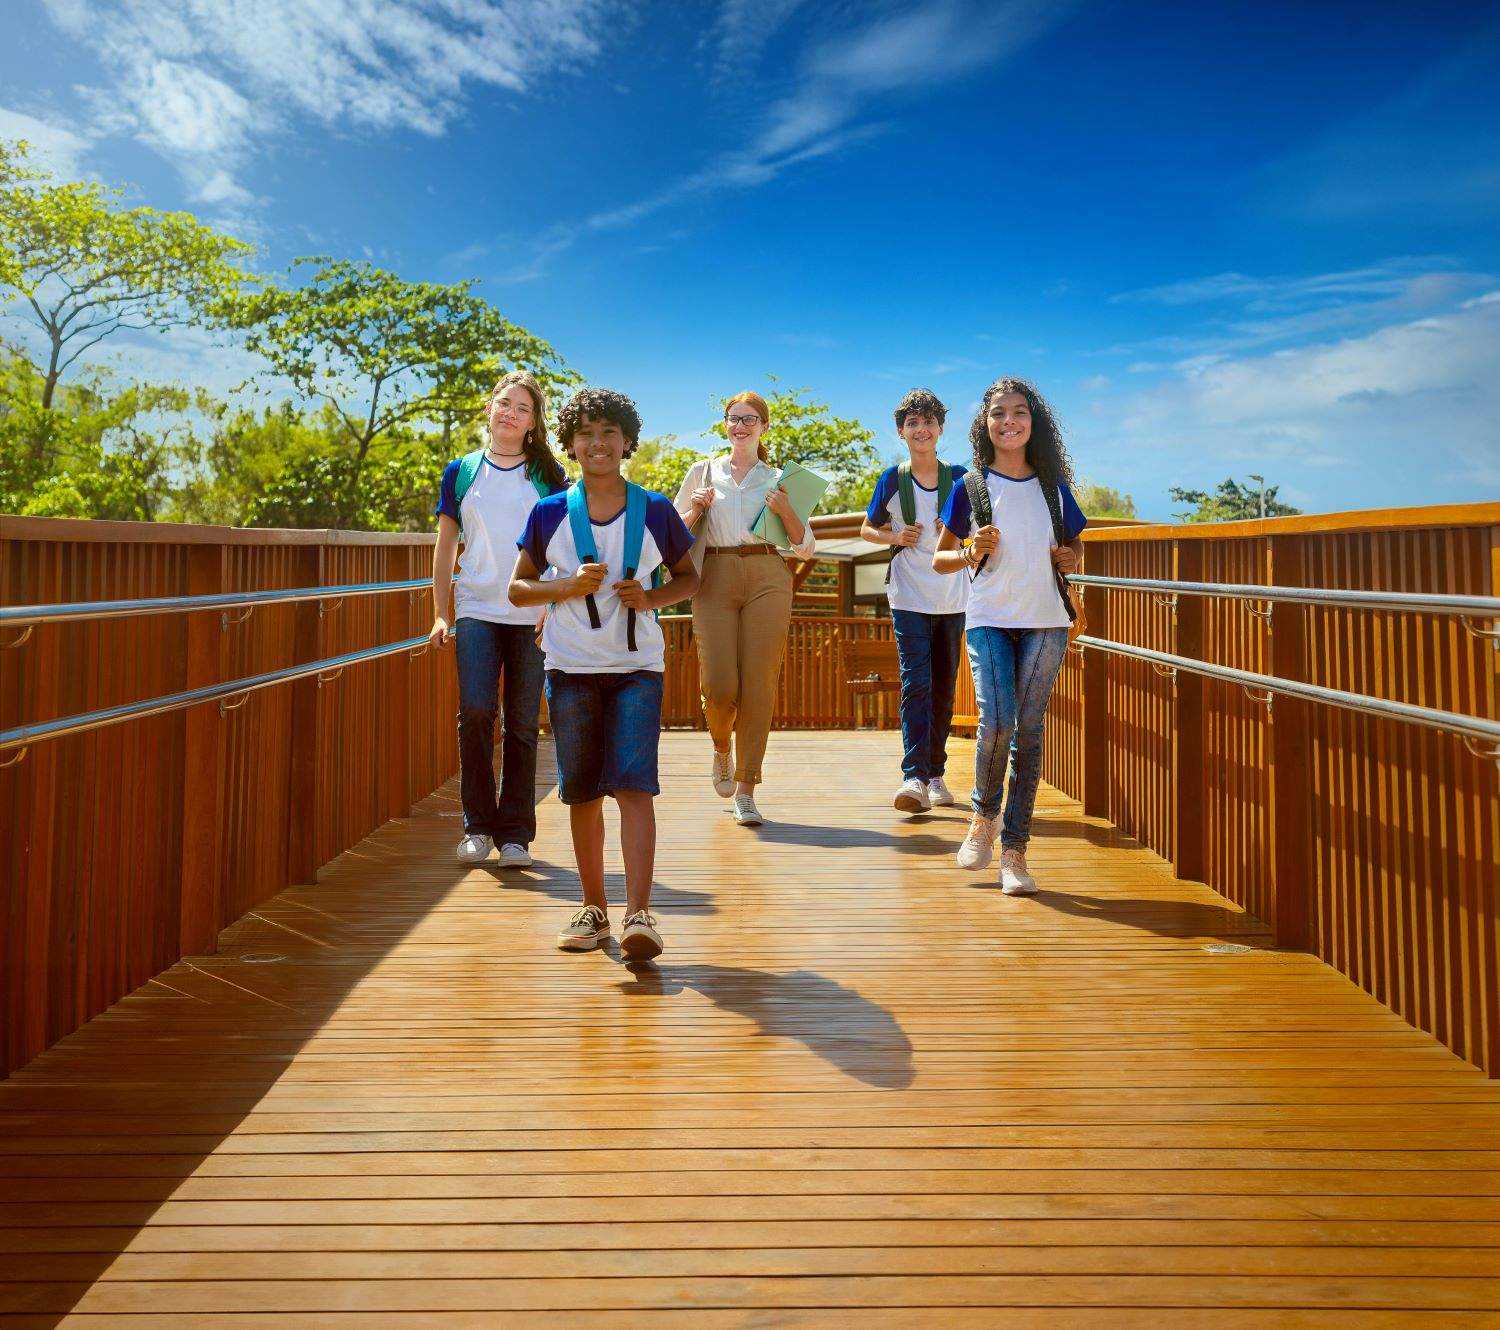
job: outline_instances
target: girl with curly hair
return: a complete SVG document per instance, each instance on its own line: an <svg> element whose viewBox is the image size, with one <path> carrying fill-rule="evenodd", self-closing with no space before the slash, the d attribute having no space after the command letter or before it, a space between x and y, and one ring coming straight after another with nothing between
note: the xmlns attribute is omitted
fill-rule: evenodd
<svg viewBox="0 0 1500 1330"><path fill-rule="evenodd" d="M950 495L932 567L939 573L968 576L967 644L979 712L971 825L956 857L960 868L979 871L991 863L1008 764L1011 769L1009 794L1004 799L1000 885L1005 895L1029 895L1038 890L1025 858L1040 773L1045 712L1067 647L1070 616L1063 576L1079 567L1082 556L1081 534L1087 523L1071 492L1072 468L1053 411L1028 381L1002 377L988 388L969 432L975 468Z"/></svg>
<svg viewBox="0 0 1500 1330"><path fill-rule="evenodd" d="M441 479L433 573L434 619L429 638L438 647L457 641L456 659L459 687L458 725L464 834L456 856L465 865L482 862L498 842L500 867L530 866L529 846L535 836L534 793L543 660L534 638L538 609L513 605L506 594L516 556L516 541L539 498L564 489L564 470L549 446L545 394L529 371L514 370L498 379L487 402L487 446L449 463ZM493 762L495 726L503 715L501 778L497 792ZM456 584L453 577L461 540L464 555Z"/></svg>

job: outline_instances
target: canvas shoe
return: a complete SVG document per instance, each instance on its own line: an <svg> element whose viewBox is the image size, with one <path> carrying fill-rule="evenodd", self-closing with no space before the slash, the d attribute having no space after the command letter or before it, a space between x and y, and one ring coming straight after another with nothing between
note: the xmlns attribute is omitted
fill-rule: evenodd
<svg viewBox="0 0 1500 1330"><path fill-rule="evenodd" d="M729 752L713 751L711 776L714 789L719 796L727 799L733 796L736 784L732 756Z"/></svg>
<svg viewBox="0 0 1500 1330"><path fill-rule="evenodd" d="M914 777L904 780L894 797L893 804L896 809L910 814L927 811L931 805L927 784L919 778Z"/></svg>
<svg viewBox="0 0 1500 1330"><path fill-rule="evenodd" d="M533 862L527 847L517 843L506 843L501 846L499 857L499 866L503 868L524 868L531 867Z"/></svg>
<svg viewBox="0 0 1500 1330"><path fill-rule="evenodd" d="M932 806L952 806L955 802L954 796L941 775L928 781L927 786L929 799Z"/></svg>
<svg viewBox="0 0 1500 1330"><path fill-rule="evenodd" d="M757 807L752 795L744 794L735 794L733 805L733 813L735 821L742 826L761 826L764 820Z"/></svg>
<svg viewBox="0 0 1500 1330"><path fill-rule="evenodd" d="M1028 870L1024 850L1009 848L1004 848L1001 854L1000 881L1002 894L1009 896L1028 895L1036 894L1038 888L1035 880Z"/></svg>
<svg viewBox="0 0 1500 1330"><path fill-rule="evenodd" d="M567 926L557 935L557 945L561 950L580 952L592 950L608 940L610 933L609 921L605 912L594 906L585 906L574 915Z"/></svg>
<svg viewBox="0 0 1500 1330"><path fill-rule="evenodd" d="M647 910L641 910L625 917L621 938L621 950L629 961L644 961L653 959L661 954L663 947L662 939L656 929L656 918Z"/></svg>
<svg viewBox="0 0 1500 1330"><path fill-rule="evenodd" d="M488 857L493 846L493 840L489 835L471 834L465 836L459 843L456 849L456 856L459 862L466 864L476 864L484 862Z"/></svg>
<svg viewBox="0 0 1500 1330"><path fill-rule="evenodd" d="M996 834L996 819L984 817L974 812L966 837L957 851L957 862L959 867L966 870L981 870L988 867L993 857L993 847Z"/></svg>

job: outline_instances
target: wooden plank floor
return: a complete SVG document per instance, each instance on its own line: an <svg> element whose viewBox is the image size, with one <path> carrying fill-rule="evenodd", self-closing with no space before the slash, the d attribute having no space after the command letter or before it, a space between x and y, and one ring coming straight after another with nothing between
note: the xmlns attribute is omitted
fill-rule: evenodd
<svg viewBox="0 0 1500 1330"><path fill-rule="evenodd" d="M708 785L703 735L665 735L657 905L669 949L656 969L629 973L614 954L562 955L551 941L575 899L562 807L545 793L535 871L464 870L451 859L459 828L454 785L233 927L215 956L181 963L0 1086L0 1324L19 1327L593 1327L602 1326L1035 1327L1500 1326L1500 1088L1311 958L1270 951L1265 929L1046 788L1031 855L1045 892L1013 900L951 861L966 815L955 808L905 822L887 806L898 759L894 734L777 734L760 833L734 827ZM971 747L955 743L954 775L966 773Z"/></svg>

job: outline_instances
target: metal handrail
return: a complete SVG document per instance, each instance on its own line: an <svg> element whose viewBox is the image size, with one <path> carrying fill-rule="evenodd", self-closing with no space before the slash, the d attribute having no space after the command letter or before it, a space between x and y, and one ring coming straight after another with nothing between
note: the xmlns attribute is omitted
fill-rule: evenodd
<svg viewBox="0 0 1500 1330"><path fill-rule="evenodd" d="M376 648L370 648L237 680L202 687L164 696L0 731L0 752L18 748L25 749L36 744L132 720L166 713L213 701L220 701L298 679L322 675L355 664L425 647L430 639L423 635Z"/></svg>
<svg viewBox="0 0 1500 1330"><path fill-rule="evenodd" d="M1292 603L1430 614L1456 615L1479 619L1500 618L1500 598L1465 595L1322 589L1277 585L1225 584L1125 578L1080 573L1068 576L1071 584L1176 595L1181 594L1230 598L1256 601Z"/></svg>
<svg viewBox="0 0 1500 1330"><path fill-rule="evenodd" d="M1465 740L1494 745L1494 751L1478 755L1500 758L1500 723L1413 704L1392 701L1210 663L1080 634L1074 645L1142 660L1168 672L1182 671L1235 684L1253 692L1294 697L1388 719L1394 719L1457 735Z"/></svg>
<svg viewBox="0 0 1500 1330"><path fill-rule="evenodd" d="M251 592L218 593L205 595L34 605L0 608L0 627L68 622L207 610L225 611L279 603L291 603L418 590L432 587L431 576L405 581L297 588Z"/></svg>

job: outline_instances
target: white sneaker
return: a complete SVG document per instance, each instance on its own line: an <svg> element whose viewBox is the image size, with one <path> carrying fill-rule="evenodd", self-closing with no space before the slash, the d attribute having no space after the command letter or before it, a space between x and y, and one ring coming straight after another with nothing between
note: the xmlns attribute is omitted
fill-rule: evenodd
<svg viewBox="0 0 1500 1330"><path fill-rule="evenodd" d="M629 961L651 960L660 955L663 949L663 942L655 927L657 920L648 910L641 910L625 917L621 935L621 950Z"/></svg>
<svg viewBox="0 0 1500 1330"><path fill-rule="evenodd" d="M711 773L712 783L717 794L724 798L730 798L735 792L734 766L731 753L714 750Z"/></svg>
<svg viewBox="0 0 1500 1330"><path fill-rule="evenodd" d="M957 862L959 867L966 870L981 870L988 867L993 857L993 847L997 829L995 818L986 818L974 812L966 837L957 851Z"/></svg>
<svg viewBox="0 0 1500 1330"><path fill-rule="evenodd" d="M1012 848L1005 848L1001 854L1000 881L1002 894L1009 896L1028 895L1036 894L1038 889L1036 881L1028 871L1024 851Z"/></svg>
<svg viewBox="0 0 1500 1330"><path fill-rule="evenodd" d="M763 824L763 819L756 805L752 795L742 794L735 794L734 799L733 813L735 821L741 826L759 826Z"/></svg>
<svg viewBox="0 0 1500 1330"><path fill-rule="evenodd" d="M459 862L466 864L477 864L485 861L493 847L493 839L487 835L470 834L464 837L459 843L456 850L456 856Z"/></svg>
<svg viewBox="0 0 1500 1330"><path fill-rule="evenodd" d="M503 868L526 868L532 866L532 859L526 846L515 843L507 843L501 846L499 857L499 866Z"/></svg>
<svg viewBox="0 0 1500 1330"><path fill-rule="evenodd" d="M927 783L927 790L931 806L952 806L955 802L954 796L944 781L943 777L939 776L932 779Z"/></svg>
<svg viewBox="0 0 1500 1330"><path fill-rule="evenodd" d="M932 806L926 783L918 778L905 779L894 796L893 804L896 809L911 814L927 811Z"/></svg>

